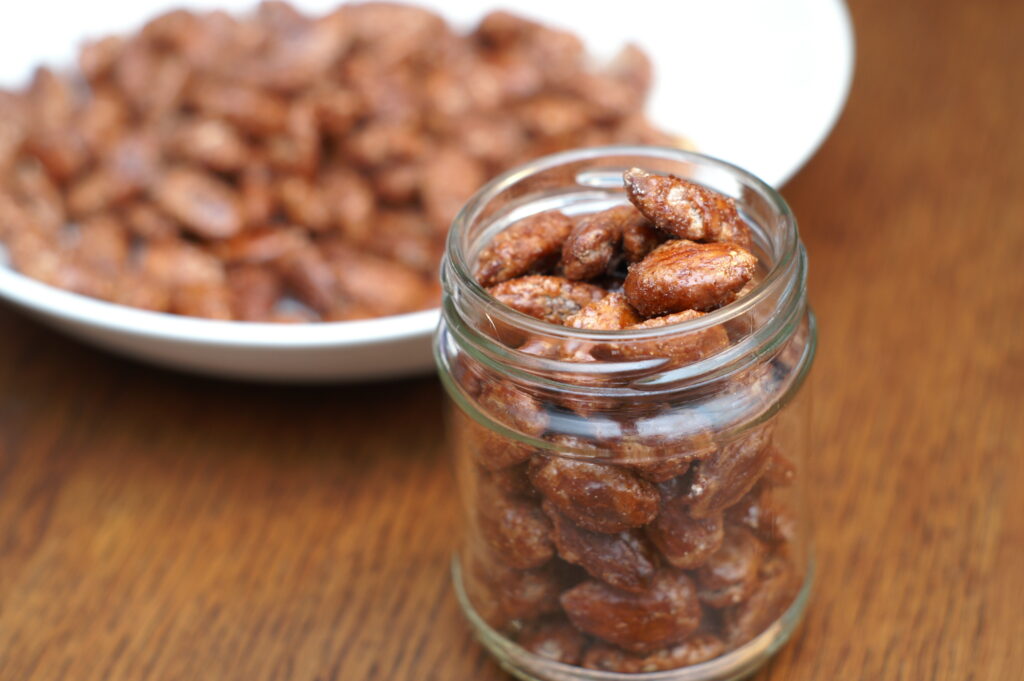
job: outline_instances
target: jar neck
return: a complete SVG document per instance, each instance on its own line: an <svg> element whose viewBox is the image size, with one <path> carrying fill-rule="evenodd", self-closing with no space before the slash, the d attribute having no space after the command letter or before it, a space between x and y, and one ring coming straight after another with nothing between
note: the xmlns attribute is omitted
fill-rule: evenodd
<svg viewBox="0 0 1024 681"><path fill-rule="evenodd" d="M806 255L798 237L796 221L784 200L770 187L743 170L709 157L669 148L620 146L576 150L542 158L496 178L473 197L455 219L448 241L442 276L444 289L443 318L450 341L494 375L539 392L614 395L629 399L655 399L725 380L774 355L797 332L806 311ZM494 234L527 215L554 209L570 213L587 213L626 201L622 186L622 172L631 165L673 174L703 184L732 198L754 233L757 253L764 265L762 281L737 301L698 318L678 324L651 329L608 331L575 329L539 320L498 303L472 276L470 264ZM729 344L720 351L682 366L665 359L608 359L597 362L579 362L541 356L515 348L515 342L527 338L535 343L599 345L611 343L650 345L693 338L717 327L728 329Z"/></svg>

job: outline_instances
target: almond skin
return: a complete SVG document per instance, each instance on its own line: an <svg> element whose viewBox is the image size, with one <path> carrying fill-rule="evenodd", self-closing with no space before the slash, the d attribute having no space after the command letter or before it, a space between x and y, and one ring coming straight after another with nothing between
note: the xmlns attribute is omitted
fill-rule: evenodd
<svg viewBox="0 0 1024 681"><path fill-rule="evenodd" d="M688 310L709 311L734 300L736 295L755 273L757 258L744 248L731 243L713 243L701 244L686 240L672 240L658 247L640 262L630 266L624 285L624 292L629 303L644 317L658 316Z"/></svg>

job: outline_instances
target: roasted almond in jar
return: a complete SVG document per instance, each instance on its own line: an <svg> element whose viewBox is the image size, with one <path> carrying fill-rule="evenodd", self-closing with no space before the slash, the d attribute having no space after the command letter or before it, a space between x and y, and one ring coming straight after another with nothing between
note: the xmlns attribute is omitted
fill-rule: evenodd
<svg viewBox="0 0 1024 681"><path fill-rule="evenodd" d="M799 390L813 358L814 326L806 301L805 258L794 223L780 196L749 174L700 155L654 147L587 149L532 163L481 190L455 221L444 273L446 304L435 348L439 368L451 396L452 449L467 511L466 541L456 556L456 592L485 645L510 668L536 679L588 679L588 669L619 675L688 669L688 678L727 678L747 672L788 636L801 614L810 577L802 488L808 448L807 394ZM716 659L715 677L688 668ZM490 28L503 41L516 32L499 22Z"/></svg>

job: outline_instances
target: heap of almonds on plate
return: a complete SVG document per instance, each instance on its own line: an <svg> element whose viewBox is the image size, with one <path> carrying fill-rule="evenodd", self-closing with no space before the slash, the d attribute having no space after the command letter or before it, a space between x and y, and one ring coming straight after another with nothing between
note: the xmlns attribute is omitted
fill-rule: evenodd
<svg viewBox="0 0 1024 681"><path fill-rule="evenodd" d="M92 40L80 50L77 70L63 73L40 67L25 90L0 92L0 236L12 266L29 277L81 294L134 307L201 317L257 321L331 321L390 315L437 305L437 271L449 223L459 208L488 178L513 165L557 150L621 142L671 145L677 141L649 126L642 112L652 73L646 55L630 45L604 68L593 69L578 37L505 12L493 12L467 33L458 33L435 12L390 2L349 3L319 17L306 16L285 2L267 1L250 15L176 10L156 17L134 34Z"/></svg>

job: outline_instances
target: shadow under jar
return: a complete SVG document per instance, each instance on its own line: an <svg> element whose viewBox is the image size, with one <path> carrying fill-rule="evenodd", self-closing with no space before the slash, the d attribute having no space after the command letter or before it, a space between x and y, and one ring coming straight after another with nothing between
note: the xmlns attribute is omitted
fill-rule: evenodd
<svg viewBox="0 0 1024 681"><path fill-rule="evenodd" d="M508 671L525 680L619 679L725 680L748 676L785 642L802 615L813 572L802 487L808 453L809 399L799 390L814 355L815 325L806 300L806 257L791 210L774 190L741 169L698 154L657 147L606 147L571 151L539 159L495 179L470 200L452 225L443 270L443 317L435 341L436 359L451 402L449 436L466 517L465 537L452 565L457 596L478 637ZM678 176L734 199L741 216L751 228L759 269L739 299L687 322L653 328L610 331L571 328L542 321L499 303L472 276L475 261L494 235L527 216L554 209L575 217L627 203L622 176L631 167Z"/></svg>

